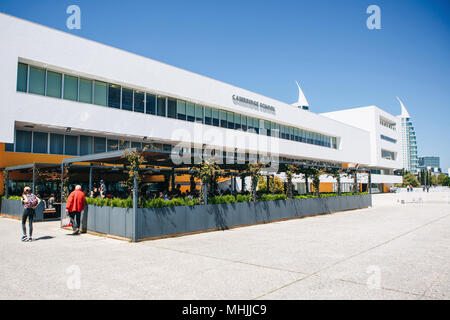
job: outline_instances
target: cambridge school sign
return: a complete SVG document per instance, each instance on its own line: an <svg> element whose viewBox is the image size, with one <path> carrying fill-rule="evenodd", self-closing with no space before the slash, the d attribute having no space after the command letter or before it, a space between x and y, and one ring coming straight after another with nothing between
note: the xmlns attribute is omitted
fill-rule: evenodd
<svg viewBox="0 0 450 320"><path fill-rule="evenodd" d="M252 107L252 108L260 111L267 112L275 114L275 110L276 111L274 106L269 105L256 101L240 96L236 95L232 95L233 102Z"/></svg>

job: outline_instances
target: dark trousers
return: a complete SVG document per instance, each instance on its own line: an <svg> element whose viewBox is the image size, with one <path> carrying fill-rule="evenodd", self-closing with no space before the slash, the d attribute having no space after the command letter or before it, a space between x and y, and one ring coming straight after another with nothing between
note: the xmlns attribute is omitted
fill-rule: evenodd
<svg viewBox="0 0 450 320"><path fill-rule="evenodd" d="M23 235L27 236L26 235L26 223L28 217L29 230L29 234L30 238L32 236L33 226L33 221L35 210L32 208L25 208L23 212L22 221L22 227Z"/></svg>
<svg viewBox="0 0 450 320"><path fill-rule="evenodd" d="M69 217L71 218L72 227L74 231L78 230L80 228L81 212L74 211L69 213Z"/></svg>

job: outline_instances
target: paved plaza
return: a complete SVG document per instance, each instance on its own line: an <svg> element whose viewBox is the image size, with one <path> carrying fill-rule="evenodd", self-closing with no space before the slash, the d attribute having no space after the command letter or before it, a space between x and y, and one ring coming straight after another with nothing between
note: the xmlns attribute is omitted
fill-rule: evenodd
<svg viewBox="0 0 450 320"><path fill-rule="evenodd" d="M419 193L373 195L373 207L325 215L186 236L134 243L86 234L75 236L59 228L59 222L34 223L34 242L22 243L20 221L0 217L0 299L450 299L450 204L449 193L441 192Z"/></svg>

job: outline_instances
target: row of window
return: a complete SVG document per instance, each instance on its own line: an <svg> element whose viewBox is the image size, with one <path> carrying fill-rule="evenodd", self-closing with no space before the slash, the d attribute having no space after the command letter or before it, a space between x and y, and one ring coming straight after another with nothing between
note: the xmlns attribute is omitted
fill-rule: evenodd
<svg viewBox="0 0 450 320"><path fill-rule="evenodd" d="M128 148L142 148L146 145L152 150L171 151L171 145L154 143L150 144L133 141L127 141L96 136L76 135L68 135L34 131L16 130L15 135L15 144L5 144L5 151L12 152L38 153L49 154L78 156L112 151L122 150Z"/></svg>
<svg viewBox="0 0 450 320"><path fill-rule="evenodd" d="M398 142L396 141L398 140L389 137L382 134L380 135L381 139L394 143Z"/></svg>
<svg viewBox="0 0 450 320"><path fill-rule="evenodd" d="M389 122L381 118L380 119L380 124L395 131L396 131L396 125Z"/></svg>
<svg viewBox="0 0 450 320"><path fill-rule="evenodd" d="M246 116L239 114L200 105L185 101L157 95L100 81L82 78L36 67L25 64L18 63L17 91L30 93L105 106L118 109L150 114L236 130L248 131L259 134L337 149L338 145L337 138L278 124L273 122Z"/></svg>

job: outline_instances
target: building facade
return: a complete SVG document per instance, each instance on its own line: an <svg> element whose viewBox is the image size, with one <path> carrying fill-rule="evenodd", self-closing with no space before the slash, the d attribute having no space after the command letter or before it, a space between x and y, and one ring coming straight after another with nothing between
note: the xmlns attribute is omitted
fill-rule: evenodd
<svg viewBox="0 0 450 320"><path fill-rule="evenodd" d="M407 110L401 100L397 98L401 106L401 115L398 116L401 121L401 137L402 149L403 165L403 169L410 172L414 174L418 174L419 168L419 160L418 156L417 143L415 131L409 114Z"/></svg>
<svg viewBox="0 0 450 320"><path fill-rule="evenodd" d="M4 14L0 14L0 40L4 49L0 51L1 81L0 92L4 98L0 110L0 168L30 163L61 163L63 158L117 150L131 147L140 148L146 146L156 150L170 151L181 146L189 151L209 147L225 154L242 154L246 157L324 162L342 166L350 164L370 168L380 166L387 169L395 168L396 159L387 160L388 154L383 154L374 166L372 152L371 133L365 129L336 120L247 90L147 58ZM383 172L381 180L392 181ZM308 106L306 99L301 101L301 107ZM388 155L396 157L396 151L388 148L393 154Z"/></svg>

